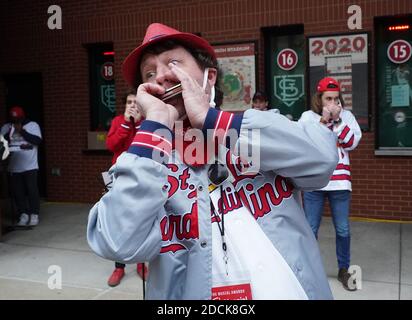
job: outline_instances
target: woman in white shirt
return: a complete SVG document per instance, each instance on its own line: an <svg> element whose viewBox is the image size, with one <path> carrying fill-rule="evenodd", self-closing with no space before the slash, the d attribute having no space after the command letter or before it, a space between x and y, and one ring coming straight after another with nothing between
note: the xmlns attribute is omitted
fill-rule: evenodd
<svg viewBox="0 0 412 320"><path fill-rule="evenodd" d="M350 264L350 237L349 216L352 186L351 188L351 177L349 156L349 152L356 148L362 136L360 127L352 113L342 107L339 82L332 78L323 78L319 83L317 87L317 91L312 100L311 110L304 112L298 122L315 121L336 133L338 139L336 150L339 156L339 161L337 166L333 173L327 186L319 190L304 193L304 207L306 216L316 237L318 233L324 206L325 198L328 198L336 233L336 252L338 263L338 279L343 285L345 289L352 291L356 290L356 286L351 280L351 276L348 272Z"/></svg>

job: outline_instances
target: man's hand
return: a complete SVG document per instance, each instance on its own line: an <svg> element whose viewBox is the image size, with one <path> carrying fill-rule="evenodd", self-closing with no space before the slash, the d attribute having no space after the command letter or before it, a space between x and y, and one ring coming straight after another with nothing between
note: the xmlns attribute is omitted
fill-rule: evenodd
<svg viewBox="0 0 412 320"><path fill-rule="evenodd" d="M341 106L333 103L323 107L322 112L322 118L327 122L331 121L332 120L337 121L340 117L341 110Z"/></svg>
<svg viewBox="0 0 412 320"><path fill-rule="evenodd" d="M136 122L140 121L141 117L141 115L137 108L138 107L132 106L127 106L125 111L124 114L125 121L131 122L131 116L135 122Z"/></svg>
<svg viewBox="0 0 412 320"><path fill-rule="evenodd" d="M331 114L332 115L328 107L323 107L322 110L321 120L322 120L326 123L330 122L331 118Z"/></svg>
<svg viewBox="0 0 412 320"><path fill-rule="evenodd" d="M157 84L149 83L144 83L139 86L137 91L136 98L138 109L140 113L146 120L150 120L158 122L166 126L172 130L175 122L179 116L177 109L171 105L165 103L156 97L165 93L165 88Z"/></svg>
<svg viewBox="0 0 412 320"><path fill-rule="evenodd" d="M333 103L327 106L330 112L331 112L331 116L332 120L336 121L339 120L341 111L341 106L342 105Z"/></svg>
<svg viewBox="0 0 412 320"><path fill-rule="evenodd" d="M177 66L171 63L170 62L169 66L171 70L176 76L182 84L182 95L184 102L186 113L190 121L191 125L195 128L202 128L207 114L209 109L209 97L204 91L197 81L190 77L187 73Z"/></svg>

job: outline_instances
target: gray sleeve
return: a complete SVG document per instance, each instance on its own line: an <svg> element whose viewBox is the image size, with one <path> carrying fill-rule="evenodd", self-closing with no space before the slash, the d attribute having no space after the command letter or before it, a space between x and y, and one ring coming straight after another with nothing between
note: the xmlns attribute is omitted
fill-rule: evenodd
<svg viewBox="0 0 412 320"><path fill-rule="evenodd" d="M39 125L35 122L34 121L30 121L30 122L23 126L23 129L28 133L31 135L35 136L41 139L42 137L41 131Z"/></svg>
<svg viewBox="0 0 412 320"><path fill-rule="evenodd" d="M259 150L259 162L260 170L265 171L274 171L278 174L290 179L296 187L305 190L313 190L322 188L327 184L338 162L338 156L336 150L336 135L324 125L314 122L299 122L291 121L282 115L274 113L259 112L255 110L249 110L244 113L240 133L238 145L246 144L249 150ZM249 138L255 133L257 137Z"/></svg>
<svg viewBox="0 0 412 320"><path fill-rule="evenodd" d="M114 179L112 187L91 210L88 218L87 239L90 246L98 255L111 260L132 263L152 260L160 252L161 242L161 237L158 218L164 215L164 206L167 200L167 191L163 187L167 182L167 168L151 159L139 156L125 151L118 159L116 164L110 170L110 174L113 174Z"/></svg>
<svg viewBox="0 0 412 320"><path fill-rule="evenodd" d="M41 131L39 125L35 122L32 121L23 126L23 131L22 129L21 134L26 141L34 145L38 145L42 142L42 138Z"/></svg>

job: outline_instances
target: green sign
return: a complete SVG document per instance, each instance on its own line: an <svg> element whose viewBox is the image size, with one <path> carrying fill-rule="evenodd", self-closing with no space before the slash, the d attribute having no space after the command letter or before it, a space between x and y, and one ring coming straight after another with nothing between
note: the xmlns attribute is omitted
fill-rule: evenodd
<svg viewBox="0 0 412 320"><path fill-rule="evenodd" d="M91 115L91 129L98 131L107 131L116 112L116 99L115 92L113 47L110 45L96 45L89 48L90 78L90 93Z"/></svg>
<svg viewBox="0 0 412 320"><path fill-rule="evenodd" d="M303 34L294 34L285 36L274 36L269 38L270 48L270 90L269 94L270 100L270 107L279 109L281 113L285 115L292 120L298 120L303 112L306 110L305 85L305 67L304 46L305 40Z"/></svg>
<svg viewBox="0 0 412 320"><path fill-rule="evenodd" d="M412 148L412 61L411 56L412 34L412 29L400 30L391 30L390 26L386 23L380 23L376 28L376 38L377 60L376 64L377 72L377 102L378 112L378 148Z"/></svg>

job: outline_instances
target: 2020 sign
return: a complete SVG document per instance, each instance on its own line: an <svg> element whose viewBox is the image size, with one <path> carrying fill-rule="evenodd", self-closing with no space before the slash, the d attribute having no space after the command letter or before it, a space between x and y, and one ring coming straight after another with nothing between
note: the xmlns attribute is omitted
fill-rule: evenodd
<svg viewBox="0 0 412 320"><path fill-rule="evenodd" d="M311 44L312 49L311 53L314 55L325 55L346 54L354 52L361 52L365 49L367 44L365 38L361 36L353 37L352 38L348 37L335 38L323 39L318 39L314 40Z"/></svg>

